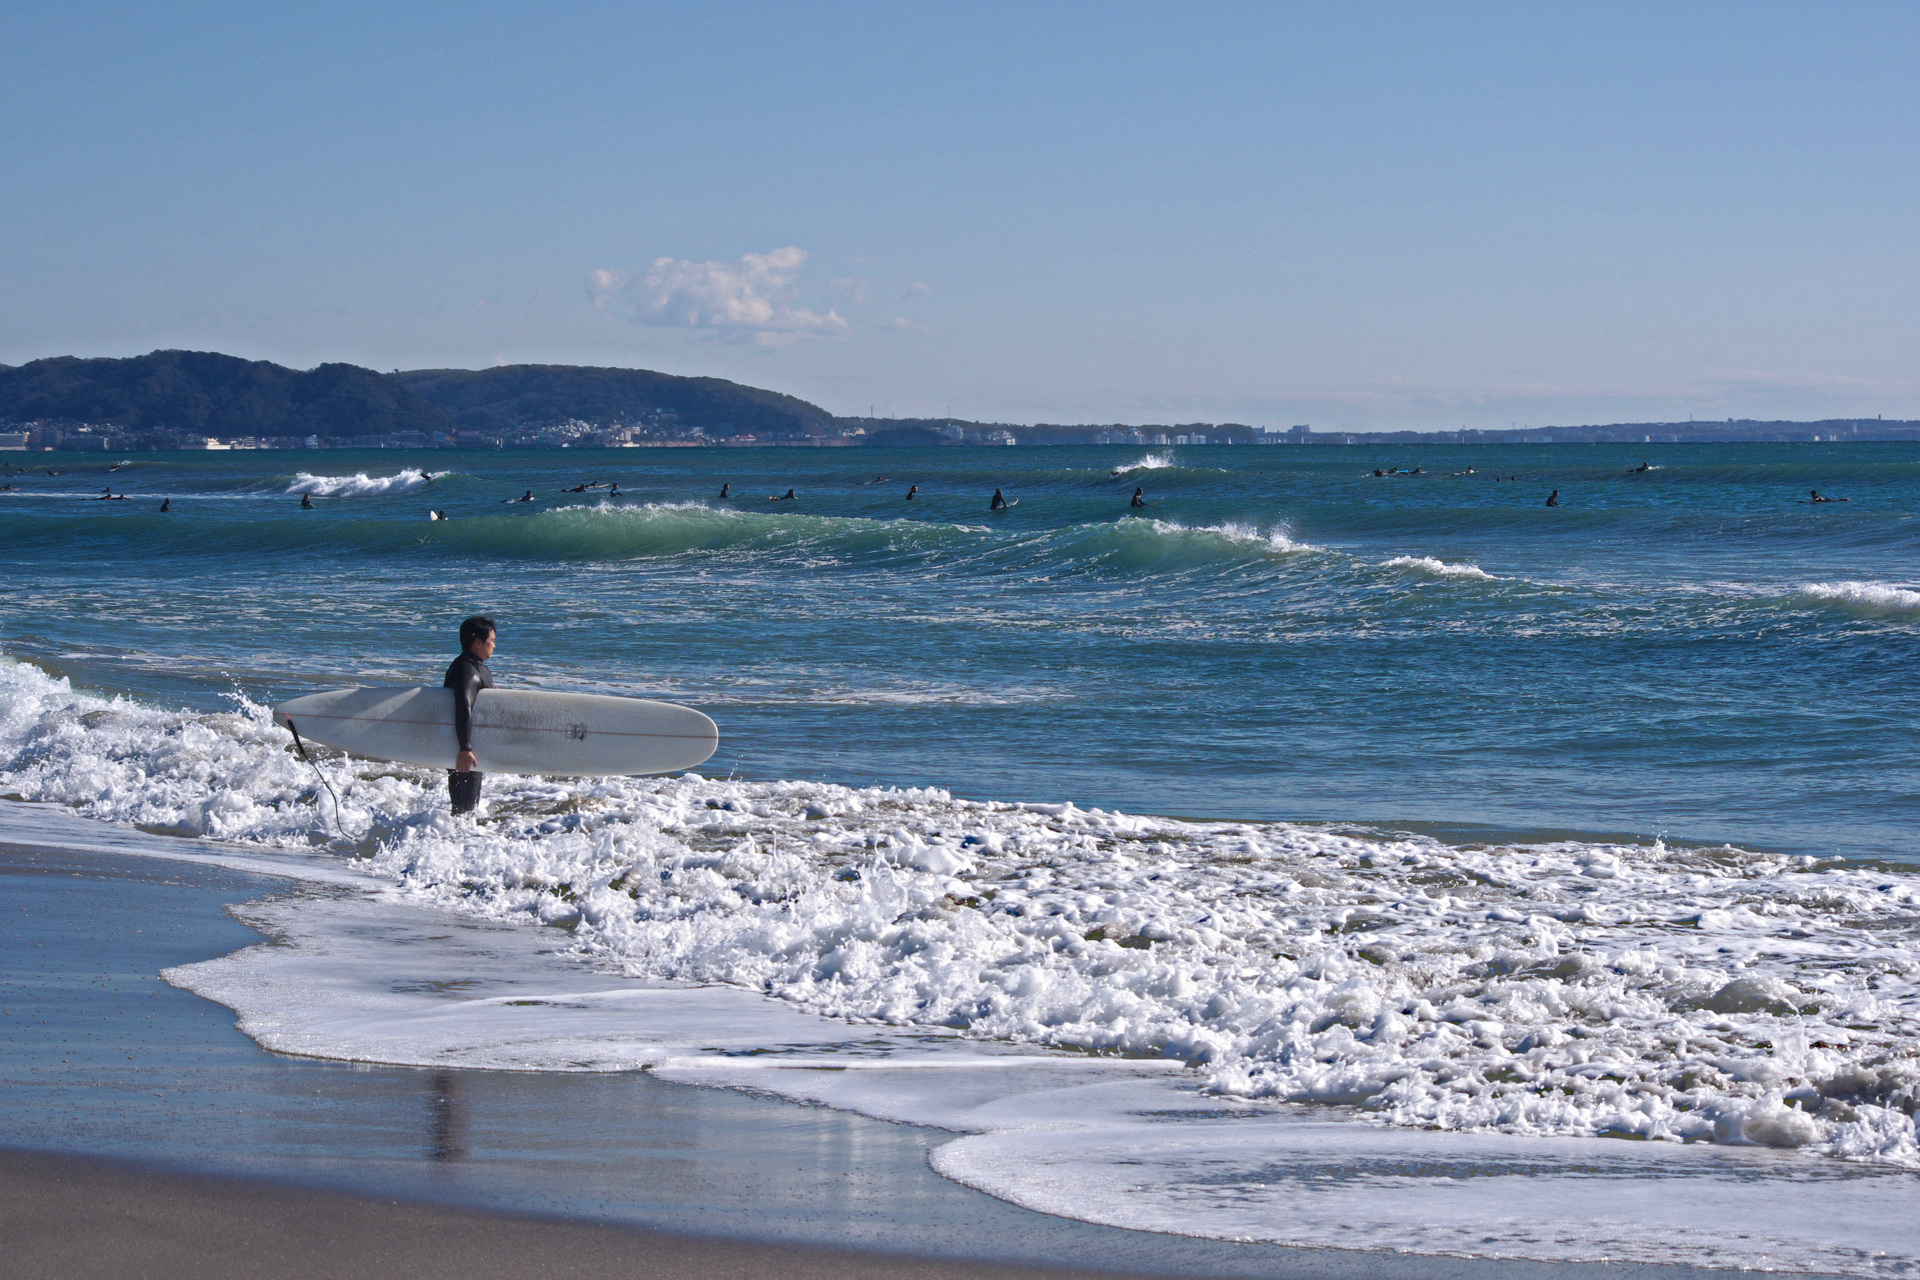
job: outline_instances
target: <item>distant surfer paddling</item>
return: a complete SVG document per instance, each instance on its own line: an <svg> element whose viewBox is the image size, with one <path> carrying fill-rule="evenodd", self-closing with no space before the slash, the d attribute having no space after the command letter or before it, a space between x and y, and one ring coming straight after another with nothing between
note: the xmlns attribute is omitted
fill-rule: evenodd
<svg viewBox="0 0 1920 1280"><path fill-rule="evenodd" d="M1819 494L1817 490L1811 490L1809 502L1813 504L1850 501L1846 497L1839 498L1826 497Z"/></svg>
<svg viewBox="0 0 1920 1280"><path fill-rule="evenodd" d="M477 691L495 687L487 661L495 651L496 629L491 618L475 615L464 620L458 630L463 652L449 665L442 685L454 691L454 725L458 748L453 771L449 771L448 782L452 811L455 815L471 812L479 801L483 779L472 744L472 712Z"/></svg>

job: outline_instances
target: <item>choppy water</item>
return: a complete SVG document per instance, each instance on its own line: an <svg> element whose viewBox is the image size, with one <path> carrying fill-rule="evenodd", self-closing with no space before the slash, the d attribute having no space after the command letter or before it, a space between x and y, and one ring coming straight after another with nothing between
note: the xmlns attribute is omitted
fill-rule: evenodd
<svg viewBox="0 0 1920 1280"><path fill-rule="evenodd" d="M473 917L564 925L579 953L634 977L746 987L809 1013L979 1040L1183 1061L1182 1079L1236 1105L1306 1104L1402 1127L1777 1147L1882 1171L1920 1166L1916 915L1913 649L1920 626L1920 446L1719 445L1421 449L1336 448L219 455L139 457L117 472L63 458L0 496L0 558L11 586L0 643L21 664L0 670L0 788L155 830L301 848L334 840L334 810L261 710L285 695L343 682L437 681L457 618L481 610L499 619L501 682L650 694L701 705L721 722L724 746L701 780L499 783L480 827L453 822L428 772L332 761L344 828L382 884ZM1151 1200L1173 1222L1197 1194L1173 1142L1161 1199L1134 1188L1060 1209L1049 1157L948 1158L954 1176L1098 1221ZM1229 1215L1199 1233L1290 1239L1249 1151ZM1548 1258L1607 1256L1599 1243L1488 1246ZM555 1065L510 1035L482 1065ZM1705 1234L1696 1261L1752 1260ZM363 1056L428 1061L441 1049L386 1046ZM1813 1251L1798 1264L1876 1270ZM328 1052L355 1056L336 1015ZM617 479L623 496L561 489ZM996 486L1020 505L987 512Z"/></svg>

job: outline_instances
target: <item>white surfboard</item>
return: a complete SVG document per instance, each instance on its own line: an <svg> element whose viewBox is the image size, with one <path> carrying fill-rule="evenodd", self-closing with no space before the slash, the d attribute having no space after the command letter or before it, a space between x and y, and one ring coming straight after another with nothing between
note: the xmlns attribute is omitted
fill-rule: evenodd
<svg viewBox="0 0 1920 1280"><path fill-rule="evenodd" d="M474 697L472 744L481 772L570 776L633 775L679 771L705 762L718 747L718 729L712 718L690 708L638 698L505 689L482 689ZM363 757L451 770L458 750L453 725L453 690L439 687L353 687L302 696L273 709L275 721L296 731L301 737Z"/></svg>

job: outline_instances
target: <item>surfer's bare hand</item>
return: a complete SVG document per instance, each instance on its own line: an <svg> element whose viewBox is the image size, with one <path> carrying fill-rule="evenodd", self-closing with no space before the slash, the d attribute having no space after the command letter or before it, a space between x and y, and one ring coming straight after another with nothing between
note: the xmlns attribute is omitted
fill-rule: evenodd
<svg viewBox="0 0 1920 1280"><path fill-rule="evenodd" d="M473 772L477 770L477 757L474 751L469 749L460 751L456 756L455 771L462 772Z"/></svg>

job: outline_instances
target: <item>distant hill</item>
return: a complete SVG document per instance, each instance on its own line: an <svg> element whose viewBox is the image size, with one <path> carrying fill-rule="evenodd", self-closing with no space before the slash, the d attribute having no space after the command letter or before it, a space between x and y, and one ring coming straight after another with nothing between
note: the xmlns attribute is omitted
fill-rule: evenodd
<svg viewBox="0 0 1920 1280"><path fill-rule="evenodd" d="M464 431L502 431L521 425L546 425L575 419L594 422L670 421L682 430L697 427L718 438L750 434L760 438L795 438L832 432L834 418L822 408L791 396L708 377L683 377L636 369L543 365L513 365L481 370L412 370L387 376L441 409Z"/></svg>
<svg viewBox="0 0 1920 1280"><path fill-rule="evenodd" d="M138 431L164 431L215 436L385 435L400 431L445 432L452 426L442 411L388 377L350 364L324 364L305 372L263 361L250 361L218 353L160 351L126 359L54 357L0 370L0 421L50 420L109 424Z"/></svg>

